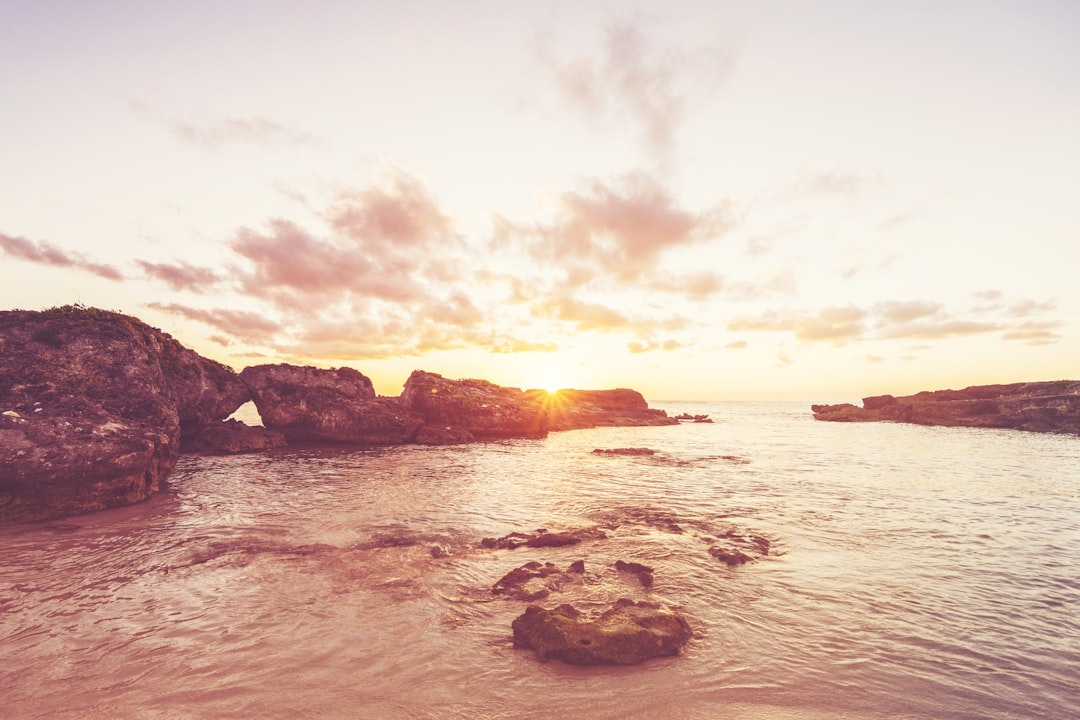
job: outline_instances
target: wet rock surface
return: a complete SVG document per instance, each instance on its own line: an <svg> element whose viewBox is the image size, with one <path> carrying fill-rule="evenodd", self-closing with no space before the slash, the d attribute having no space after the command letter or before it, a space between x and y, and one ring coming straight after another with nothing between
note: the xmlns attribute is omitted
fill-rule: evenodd
<svg viewBox="0 0 1080 720"><path fill-rule="evenodd" d="M670 547L699 554L715 566L718 580L727 572L739 572L739 566L777 554L773 540L737 525L682 518L669 511L646 508L618 508L597 516L597 525L557 533L542 529L531 532L513 532L498 538L483 538L477 550L518 550L535 558L504 573L490 586L489 595L509 601L532 603L512 624L514 647L533 649L540 660L559 659L572 664L637 664L651 658L674 655L692 638L690 622L680 608L662 602L669 591L686 580L664 575L664 568L673 566L664 560L672 552L662 538L671 538ZM576 537L572 551L583 556L567 565L561 543L542 544L534 541L543 537ZM660 550L655 563L646 551L638 558L611 556L638 545L640 538L649 538L648 546ZM554 553L548 558L538 552L548 549Z"/></svg>
<svg viewBox="0 0 1080 720"><path fill-rule="evenodd" d="M60 517L138 502L155 493L176 463L181 443L228 416L249 399L247 390L230 368L202 357L163 332L127 315L80 306L66 306L44 311L0 311L0 521L33 520Z"/></svg>
<svg viewBox="0 0 1080 720"><path fill-rule="evenodd" d="M957 426L1012 429L1029 431L1080 434L1080 381L1054 381L996 385L973 386L959 390L926 391L908 396L881 395L863 398L863 407L848 403L810 406L816 420L840 422L863 422L886 421L938 426Z"/></svg>
<svg viewBox="0 0 1080 720"><path fill-rule="evenodd" d="M541 662L554 658L574 665L634 665L652 658L676 656L692 637L690 625L681 614L659 604L622 599L598 615L587 614L567 603L548 610L532 604L512 624L514 647L533 649Z"/></svg>
<svg viewBox="0 0 1080 720"><path fill-rule="evenodd" d="M531 547L561 547L576 544L585 540L605 539L606 535L602 530L594 527L577 529L561 532L550 532L545 529L539 529L531 533L513 532L499 538L484 538L480 541L482 546L489 549L513 549L524 546Z"/></svg>

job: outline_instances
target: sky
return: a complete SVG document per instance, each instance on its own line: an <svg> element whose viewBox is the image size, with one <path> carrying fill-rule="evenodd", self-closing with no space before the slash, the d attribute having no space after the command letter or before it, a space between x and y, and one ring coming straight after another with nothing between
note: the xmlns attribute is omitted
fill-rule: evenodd
<svg viewBox="0 0 1080 720"><path fill-rule="evenodd" d="M649 399L855 401L868 395L1080 376L1080 4L1066 0L892 0L591 2L479 0L296 1L0 0L0 309L38 309L76 303L134 314L204 355L237 368L272 362L354 367L372 378L379 394L396 395L414 369L520 387L635 388Z"/></svg>

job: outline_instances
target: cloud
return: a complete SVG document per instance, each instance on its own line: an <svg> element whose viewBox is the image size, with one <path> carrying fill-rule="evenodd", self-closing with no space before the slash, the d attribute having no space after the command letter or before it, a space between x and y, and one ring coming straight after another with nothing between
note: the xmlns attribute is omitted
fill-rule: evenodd
<svg viewBox="0 0 1080 720"><path fill-rule="evenodd" d="M690 99L711 97L719 78L726 78L733 64L733 56L726 47L717 44L688 51L670 48L655 53L640 28L632 24L618 24L607 28L601 56L578 57L564 62L554 58L549 47L542 48L539 61L549 71L561 95L589 121L604 121L604 127L610 127L610 122L626 118L635 125L645 148L661 162L667 162L672 156L677 132L683 121Z"/></svg>
<svg viewBox="0 0 1080 720"><path fill-rule="evenodd" d="M198 125L186 123L176 124L172 129L174 135L185 142L208 149L216 149L227 144L236 143L250 143L265 146L296 145L308 145L317 143L315 136L262 117L251 118L231 118L209 125Z"/></svg>
<svg viewBox="0 0 1080 720"><path fill-rule="evenodd" d="M942 305L938 303L933 303L922 301L909 301L905 302L887 301L874 306L876 311L885 322L901 324L920 319L937 315L942 312Z"/></svg>
<svg viewBox="0 0 1080 720"><path fill-rule="evenodd" d="M171 263L154 263L137 259L136 262L149 277L163 281L171 288L178 291L205 292L223 279L212 268L198 267L182 261Z"/></svg>
<svg viewBox="0 0 1080 720"><path fill-rule="evenodd" d="M669 339L664 341L635 341L628 343L628 349L633 355L656 350L669 351L673 351L688 345L673 339Z"/></svg>
<svg viewBox="0 0 1080 720"><path fill-rule="evenodd" d="M809 342L829 341L838 344L859 339L865 330L866 311L853 306L845 307L830 307L814 312L773 311L756 318L736 318L729 321L727 328L732 331L753 331L792 332L797 339Z"/></svg>
<svg viewBox="0 0 1080 720"><path fill-rule="evenodd" d="M1001 324L946 317L936 317L924 321L916 322L902 323L895 326L883 326L881 331L877 336L882 339L903 339L934 340L994 332L1005 329Z"/></svg>
<svg viewBox="0 0 1080 720"><path fill-rule="evenodd" d="M565 276L564 290L579 287L598 279L623 285L632 285L647 277L661 285L671 279L658 267L666 252L718 237L729 229L730 223L724 208L720 207L697 213L681 208L653 178L643 173L632 173L611 184L593 179L580 190L558 194L554 220L533 225L517 224L501 216L496 218L492 246L497 249L511 246L515 240L522 242L534 259L551 267L559 268ZM696 292L707 292L707 284L719 285L719 277L702 273L697 278Z"/></svg>
<svg viewBox="0 0 1080 720"><path fill-rule="evenodd" d="M24 238L0 233L0 247L10 256L30 262L58 267L66 267L82 270L106 279L117 281L125 279L123 274L115 267L90 260L78 253L64 251L46 242L33 242Z"/></svg>
<svg viewBox="0 0 1080 720"><path fill-rule="evenodd" d="M586 302L569 297L552 297L533 303L531 310L534 317L553 318L576 324L578 330L612 330L629 328L633 323L627 316L611 308L600 304Z"/></svg>
<svg viewBox="0 0 1080 720"><path fill-rule="evenodd" d="M1003 339L1019 341L1029 345L1038 345L1051 344L1061 340L1061 335L1056 331L1061 328L1062 322L1023 322L1008 330L1002 335Z"/></svg>
<svg viewBox="0 0 1080 720"><path fill-rule="evenodd" d="M508 337L494 344L491 349L491 353L502 354L506 354L526 352L541 352L548 353L558 351L559 345L553 342L542 342L528 341L513 337Z"/></svg>
<svg viewBox="0 0 1080 720"><path fill-rule="evenodd" d="M1002 339L1037 344L1056 342L1061 337L1055 332L1061 325L1060 321L1027 319L1032 314L1051 310L1054 304L1026 301L996 306L997 316L973 318L946 311L942 304L924 301L884 301L865 309L853 306L824 308L816 311L774 310L755 317L741 317L730 320L727 327L733 331L786 332L805 342L830 342L836 344L876 340L913 340L928 341L999 332ZM985 316L996 308L983 306L970 311L979 316ZM1016 317L1025 318L1022 322L1016 322Z"/></svg>
<svg viewBox="0 0 1080 720"><path fill-rule="evenodd" d="M223 309L208 310L175 303L154 303L147 303L147 307L207 324L241 341L257 345L267 345L272 343L275 337L285 329L282 324L261 313ZM220 343L225 338L219 337L216 341Z"/></svg>
<svg viewBox="0 0 1080 720"><path fill-rule="evenodd" d="M709 271L703 271L683 275L667 274L650 281L649 285L650 289L666 292L680 294L691 300L704 300L722 291L726 285L724 277L717 273Z"/></svg>
<svg viewBox="0 0 1080 720"><path fill-rule="evenodd" d="M801 178L792 190L794 195L836 195L854 198L866 191L879 189L886 184L881 175L870 175L860 174L839 170L832 170L807 175Z"/></svg>
<svg viewBox="0 0 1080 720"><path fill-rule="evenodd" d="M319 238L289 219L271 218L267 232L241 228L228 246L249 264L238 272L246 293L268 299L280 307L299 310L312 301L352 295L401 303L418 302L430 299L429 283L446 283L459 277L463 247L448 218L440 212L432 197L418 180L397 172L387 183L370 189L343 191L323 214L330 234Z"/></svg>

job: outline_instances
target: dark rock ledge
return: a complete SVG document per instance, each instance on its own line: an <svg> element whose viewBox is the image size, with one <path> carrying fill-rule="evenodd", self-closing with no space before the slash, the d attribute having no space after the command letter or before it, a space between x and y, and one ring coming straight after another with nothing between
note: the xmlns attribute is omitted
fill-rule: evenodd
<svg viewBox="0 0 1080 720"><path fill-rule="evenodd" d="M956 426L1011 429L1029 431L1080 434L1080 381L1063 380L997 385L973 386L958 390L925 391L909 396L882 395L863 398L863 407L851 404L815 405L811 408L817 420L843 422L862 422L887 421L936 426Z"/></svg>
<svg viewBox="0 0 1080 720"><path fill-rule="evenodd" d="M663 411L650 408L640 393L627 389L548 392L501 387L483 380L452 380L420 370L411 374L400 397L377 397L370 379L350 368L324 369L281 364L249 367L241 373L189 350L167 334L129 315L76 305L41 311L0 311L0 522L50 519L134 503L151 496L171 472L181 452L232 453L263 451L288 444L333 443L363 446L407 443L438 444L543 437L550 431L600 426L678 424ZM266 427L252 427L226 419L248 400L253 400Z"/></svg>

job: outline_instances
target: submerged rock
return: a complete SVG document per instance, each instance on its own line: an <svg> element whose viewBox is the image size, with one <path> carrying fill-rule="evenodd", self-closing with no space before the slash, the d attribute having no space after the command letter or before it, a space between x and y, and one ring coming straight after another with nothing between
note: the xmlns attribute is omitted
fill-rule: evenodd
<svg viewBox="0 0 1080 720"><path fill-rule="evenodd" d="M202 357L163 332L127 315L80 306L66 306L43 311L0 311L0 410L6 411L0 416L0 521L54 518L138 502L155 493L176 463L182 441L196 436L205 428L229 416L248 399L247 390L230 368Z"/></svg>
<svg viewBox="0 0 1080 720"><path fill-rule="evenodd" d="M616 569L636 576L643 587L648 588L652 587L654 580L654 568L635 562L627 562L622 560L618 560L614 563Z"/></svg>
<svg viewBox="0 0 1080 720"><path fill-rule="evenodd" d="M481 540L481 544L484 548L493 549L514 549L524 546L537 548L542 547L559 547L577 544L585 540L592 540L605 539L608 535L598 528L590 527L561 532L552 533L543 528L531 533L513 532L499 538L488 537Z"/></svg>
<svg viewBox="0 0 1080 720"><path fill-rule="evenodd" d="M863 398L863 407L848 403L810 406L816 420L843 422L887 421L939 426L958 426L1015 429L1029 431L1080 434L1080 381L1053 381L999 385L973 386L960 390L943 390L898 397L883 395Z"/></svg>
<svg viewBox="0 0 1080 720"><path fill-rule="evenodd" d="M647 448L629 447L627 448L595 449L591 452L598 454L625 455L632 456L653 456L657 451Z"/></svg>
<svg viewBox="0 0 1080 720"><path fill-rule="evenodd" d="M534 650L539 660L544 661L553 658L575 665L635 665L651 658L677 655L692 636L691 628L683 616L658 604L621 599L598 617L590 617L567 603L550 610L531 604L523 614L514 620L512 626L515 647Z"/></svg>

